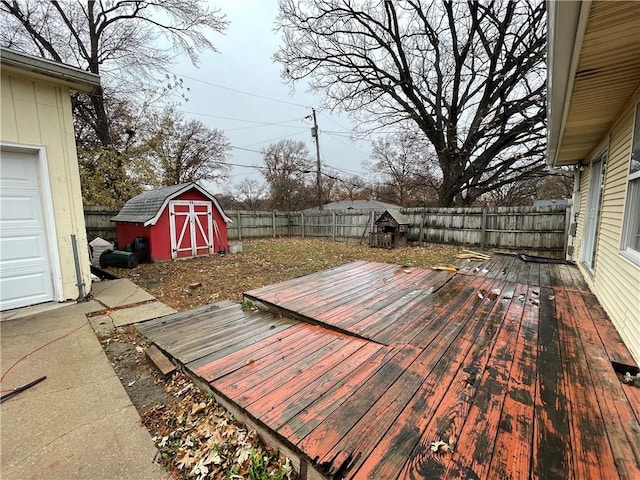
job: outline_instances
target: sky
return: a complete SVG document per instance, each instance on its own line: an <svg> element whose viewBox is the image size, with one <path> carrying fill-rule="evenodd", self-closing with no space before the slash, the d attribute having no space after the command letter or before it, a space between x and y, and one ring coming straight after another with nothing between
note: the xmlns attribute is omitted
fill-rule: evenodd
<svg viewBox="0 0 640 480"><path fill-rule="evenodd" d="M273 29L278 10L276 0L215 0L210 3L221 9L231 23L224 34L211 34L219 53L208 51L201 54L198 67L194 67L187 58L182 58L168 70L184 80L183 86L190 89L186 94L189 100L181 104L180 109L186 117L200 120L209 127L224 130L232 146L230 164L263 166L262 155L258 152L272 143L285 138L304 142L315 161L315 143L311 136L312 121L304 118L312 114L311 107L316 108L320 135L321 160L327 165L339 169L343 175L364 174L362 163L370 157L371 149L369 142L350 140L352 124L346 115L339 115L321 108L322 94L310 93L306 84L297 84L294 91L280 78L280 65L273 62L272 58L280 43L280 34ZM233 165L228 182L210 185L213 191L223 193L232 185L236 185L246 177L264 182L258 169Z"/></svg>

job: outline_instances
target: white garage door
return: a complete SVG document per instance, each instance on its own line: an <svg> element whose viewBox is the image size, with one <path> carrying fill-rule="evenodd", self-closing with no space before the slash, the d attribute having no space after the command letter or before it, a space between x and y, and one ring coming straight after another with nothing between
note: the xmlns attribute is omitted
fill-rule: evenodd
<svg viewBox="0 0 640 480"><path fill-rule="evenodd" d="M53 300L54 291L47 236L39 175L37 154L3 150L0 157L0 311Z"/></svg>

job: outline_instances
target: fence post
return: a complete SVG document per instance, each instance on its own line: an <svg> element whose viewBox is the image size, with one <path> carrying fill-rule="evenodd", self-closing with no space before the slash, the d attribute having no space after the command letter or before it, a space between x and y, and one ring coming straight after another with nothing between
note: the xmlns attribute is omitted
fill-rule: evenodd
<svg viewBox="0 0 640 480"><path fill-rule="evenodd" d="M301 237L304 238L305 236L305 223L304 214L301 210L300 214L301 216Z"/></svg>
<svg viewBox="0 0 640 480"><path fill-rule="evenodd" d="M419 246L423 246L424 238L424 219L425 215L424 212L424 208L421 212L420 217L419 236L418 240Z"/></svg>
<svg viewBox="0 0 640 480"><path fill-rule="evenodd" d="M240 241L242 240L241 227L241 215L239 210L237 213L237 220L238 226L237 224L238 240Z"/></svg>
<svg viewBox="0 0 640 480"><path fill-rule="evenodd" d="M482 230L481 237L481 247L485 249L486 241L486 233L487 213L487 207L484 207L482 211L482 224L481 226Z"/></svg>
<svg viewBox="0 0 640 480"><path fill-rule="evenodd" d="M335 241L336 225L336 215L335 211L332 211L332 241Z"/></svg>

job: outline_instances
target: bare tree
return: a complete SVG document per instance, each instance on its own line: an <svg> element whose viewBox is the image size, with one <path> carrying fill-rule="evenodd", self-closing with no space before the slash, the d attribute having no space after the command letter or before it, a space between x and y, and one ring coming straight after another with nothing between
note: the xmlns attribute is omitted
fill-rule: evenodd
<svg viewBox="0 0 640 480"><path fill-rule="evenodd" d="M536 197L536 180L526 180L522 181L516 181L496 188L482 197L478 201L484 206L495 206L499 207L520 206L529 206L533 205L533 201Z"/></svg>
<svg viewBox="0 0 640 480"><path fill-rule="evenodd" d="M373 149L369 166L372 171L377 173L382 177L382 181L392 190L392 198L386 199L402 206L408 206L413 203L413 198L422 186L433 179L431 172L433 162L426 147L419 136L406 132L387 135L372 142Z"/></svg>
<svg viewBox="0 0 640 480"><path fill-rule="evenodd" d="M141 78L149 82L159 73L164 73L178 52L184 53L196 64L200 49L216 49L207 36L208 31L221 32L228 26L225 17L216 9L210 9L203 0L109 1L79 1L66 2L0 0L0 42L3 46L35 54L55 61L73 64L96 74L102 74L103 83L114 84L118 79L130 82ZM112 146L112 136L103 87L97 87L84 103L84 97L78 97L74 108L94 130L103 147ZM159 46L161 40L169 40L166 48Z"/></svg>
<svg viewBox="0 0 640 480"><path fill-rule="evenodd" d="M150 164L155 174L155 183L162 185L174 185L188 182L223 180L228 173L229 167L226 163L231 149L230 143L223 131L209 128L198 120L185 120L182 114L173 109L168 109L153 120L149 138L147 142L149 148Z"/></svg>
<svg viewBox="0 0 640 480"><path fill-rule="evenodd" d="M268 146L263 152L265 166L263 174L269 186L271 198L274 208L287 211L297 210L306 207L313 197L315 191L312 185L310 174L315 173L314 164L309 155L309 151L303 142L286 139Z"/></svg>
<svg viewBox="0 0 640 480"><path fill-rule="evenodd" d="M345 176L337 173L330 173L335 179L335 185L331 199L332 201L345 200L359 200L370 199L372 188L362 176L358 175Z"/></svg>
<svg viewBox="0 0 640 480"><path fill-rule="evenodd" d="M235 204L245 210L254 211L260 210L264 205L266 200L265 196L266 192L266 184L258 182L257 180L246 178L234 186L226 195L233 198Z"/></svg>
<svg viewBox="0 0 640 480"><path fill-rule="evenodd" d="M328 106L350 112L365 125L417 128L430 143L440 169L439 203L444 206L469 205L482 194L517 179L525 179L543 170L545 103L545 5L540 1L459 2L450 0L438 2L371 0L348 2L336 0L281 0L277 26L283 35L283 43L274 58L283 65L283 76L292 84L305 78L314 90L324 92Z"/></svg>
<svg viewBox="0 0 640 480"><path fill-rule="evenodd" d="M571 172L568 171L564 174L560 173L547 175L538 182L536 182L536 197L539 199L557 199L570 198L573 191L573 176Z"/></svg>

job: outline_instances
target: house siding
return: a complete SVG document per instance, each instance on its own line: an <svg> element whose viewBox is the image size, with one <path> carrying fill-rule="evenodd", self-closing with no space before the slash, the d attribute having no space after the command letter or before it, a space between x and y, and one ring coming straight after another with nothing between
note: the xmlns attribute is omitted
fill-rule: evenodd
<svg viewBox="0 0 640 480"><path fill-rule="evenodd" d="M635 109L640 97L638 91L627 104L616 122L608 133L608 143L601 216L597 244L597 255L593 274L581 263L585 216L591 169L582 172L580 187L581 194L576 243L577 252L576 259L582 272L590 287L610 317L637 362L640 363L640 267L634 264L620 254L620 246L624 215L624 206L626 195ZM586 160L590 161L603 150L593 152Z"/></svg>
<svg viewBox="0 0 640 480"><path fill-rule="evenodd" d="M7 73L3 72L1 76L1 118L2 124L1 141L17 145L45 147L51 198L44 201L52 201L57 239L60 278L57 278L58 300L73 299L79 297L71 238L71 234L76 234L81 273L86 293L90 290L91 283L90 270L76 148L75 144L69 88L58 84L53 81L51 83L23 76L17 73Z"/></svg>

